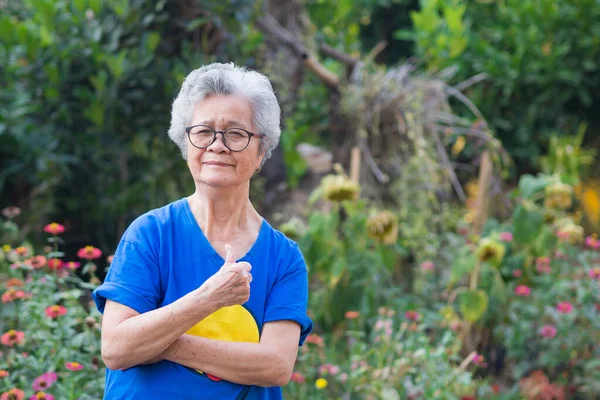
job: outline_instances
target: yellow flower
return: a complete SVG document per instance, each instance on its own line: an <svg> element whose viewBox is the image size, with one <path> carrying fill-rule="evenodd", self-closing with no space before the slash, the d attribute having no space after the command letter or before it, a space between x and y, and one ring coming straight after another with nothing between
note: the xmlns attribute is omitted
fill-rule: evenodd
<svg viewBox="0 0 600 400"><path fill-rule="evenodd" d="M2 251L6 253L10 252L12 249L12 247L8 244L4 244L2 247Z"/></svg>
<svg viewBox="0 0 600 400"><path fill-rule="evenodd" d="M572 201L573 189L571 186L561 182L557 182L546 186L545 191L545 195L544 206L547 208L553 208L565 210L570 208L572 205Z"/></svg>
<svg viewBox="0 0 600 400"><path fill-rule="evenodd" d="M398 235L398 224L395 215L389 211L382 211L367 220L367 228L369 235L386 244L392 244L396 242Z"/></svg>
<svg viewBox="0 0 600 400"><path fill-rule="evenodd" d="M320 390L325 388L328 386L328 382L327 380L323 378L318 378L315 383L315 387Z"/></svg>
<svg viewBox="0 0 600 400"><path fill-rule="evenodd" d="M479 246L477 250L477 257L482 261L487 261L497 266L501 263L505 253L505 247L500 243L490 238L485 238L480 241Z"/></svg>
<svg viewBox="0 0 600 400"><path fill-rule="evenodd" d="M340 202L346 200L354 200L358 199L360 188L359 184L342 175L327 175L322 179L321 184L324 196L328 200L334 202Z"/></svg>

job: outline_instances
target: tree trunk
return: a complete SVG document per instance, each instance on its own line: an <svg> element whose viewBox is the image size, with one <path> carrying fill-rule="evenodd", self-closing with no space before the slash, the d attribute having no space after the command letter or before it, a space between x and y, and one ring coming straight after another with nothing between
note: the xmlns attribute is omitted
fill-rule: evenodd
<svg viewBox="0 0 600 400"><path fill-rule="evenodd" d="M297 101L297 94L304 77L304 62L289 48L275 38L265 36L265 40L267 49L265 53L262 70L273 83L282 111L282 131L285 126L285 119L293 114ZM267 0L266 5L266 12L270 14L288 31L296 37L304 37L307 26L307 15L301 3L296 0ZM270 209L281 197L287 177L283 154L283 148L281 144L273 151L272 157L265 164L261 174L266 180L264 188L265 192L264 205L265 209Z"/></svg>

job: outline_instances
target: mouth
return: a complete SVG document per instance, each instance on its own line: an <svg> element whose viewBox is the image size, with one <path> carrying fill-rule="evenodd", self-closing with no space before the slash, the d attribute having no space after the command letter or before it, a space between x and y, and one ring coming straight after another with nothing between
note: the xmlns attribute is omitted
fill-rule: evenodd
<svg viewBox="0 0 600 400"><path fill-rule="evenodd" d="M209 166L224 167L229 167L233 165L231 165L226 163L210 161L208 162L207 162L202 163Z"/></svg>

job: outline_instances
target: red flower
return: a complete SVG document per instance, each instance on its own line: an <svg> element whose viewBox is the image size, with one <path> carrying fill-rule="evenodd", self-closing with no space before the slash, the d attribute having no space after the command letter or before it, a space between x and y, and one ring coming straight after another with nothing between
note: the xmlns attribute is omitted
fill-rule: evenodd
<svg viewBox="0 0 600 400"><path fill-rule="evenodd" d="M541 328L540 332L541 336L545 337L546 338L552 338L556 336L557 330L555 326L551 325L545 325Z"/></svg>
<svg viewBox="0 0 600 400"><path fill-rule="evenodd" d="M0 400L23 400L25 395L23 391L19 389L15 388L13 388L8 391L3 393L0 396Z"/></svg>
<svg viewBox="0 0 600 400"><path fill-rule="evenodd" d="M0 370L0 378L4 378L9 376L9 372L5 370Z"/></svg>
<svg viewBox="0 0 600 400"><path fill-rule="evenodd" d="M64 264L64 267L71 270L75 270L79 268L80 267L80 263L78 262L71 261Z"/></svg>
<svg viewBox="0 0 600 400"><path fill-rule="evenodd" d="M358 311L347 311L345 314L345 318L350 319L355 319L359 318L360 314L360 312Z"/></svg>
<svg viewBox="0 0 600 400"><path fill-rule="evenodd" d="M84 368L85 367L81 364L77 362L69 362L65 364L65 366L66 368L72 371L78 371Z"/></svg>
<svg viewBox="0 0 600 400"><path fill-rule="evenodd" d="M291 376L291 380L292 382L301 383L299 384L305 383L305 378L301 373L297 372L293 372Z"/></svg>
<svg viewBox="0 0 600 400"><path fill-rule="evenodd" d="M29 400L53 400L55 399L53 395L49 394L46 393L42 391L38 391L37 393L29 398Z"/></svg>
<svg viewBox="0 0 600 400"><path fill-rule="evenodd" d="M9 330L9 331L3 334L1 338L1 342L3 345L10 346L23 343L25 336L24 332L20 331L13 330Z"/></svg>
<svg viewBox="0 0 600 400"><path fill-rule="evenodd" d="M522 275L522 270L518 269L516 269L512 271L513 278L514 277L521 277Z"/></svg>
<svg viewBox="0 0 600 400"><path fill-rule="evenodd" d="M80 249L77 254L80 258L91 260L96 259L101 257L102 253L100 249L93 247L95 246L87 246L85 247Z"/></svg>
<svg viewBox="0 0 600 400"><path fill-rule="evenodd" d="M38 391L45 390L51 387L53 384L57 379L57 374L54 372L46 372L34 380L33 384L32 385L33 390Z"/></svg>
<svg viewBox="0 0 600 400"><path fill-rule="evenodd" d="M24 264L28 265L35 269L39 269L43 267L47 264L47 260L45 256L39 255L24 261Z"/></svg>
<svg viewBox="0 0 600 400"><path fill-rule="evenodd" d="M53 235L57 235L61 234L65 231L65 227L62 225L55 222L54 222L47 225L43 228L44 231Z"/></svg>
<svg viewBox="0 0 600 400"><path fill-rule="evenodd" d="M412 321L416 321L419 319L420 315L418 312L412 310L410 311L406 311L405 314L405 318Z"/></svg>
<svg viewBox="0 0 600 400"><path fill-rule="evenodd" d="M56 271L62 268L64 263L63 262L61 259L56 258L52 258L48 260L48 266L50 270L55 271Z"/></svg>
<svg viewBox="0 0 600 400"><path fill-rule="evenodd" d="M61 305L52 305L54 306L50 306L45 309L45 312L47 316L53 319L57 318L57 317L65 315L67 312L67 308Z"/></svg>
<svg viewBox="0 0 600 400"><path fill-rule="evenodd" d="M531 291L531 290L528 286L524 285L518 285L515 289L515 294L518 296L523 296L525 297L530 295Z"/></svg>
<svg viewBox="0 0 600 400"><path fill-rule="evenodd" d="M567 314L571 312L573 309L573 307L571 303L567 302L561 302L557 304L557 311Z"/></svg>

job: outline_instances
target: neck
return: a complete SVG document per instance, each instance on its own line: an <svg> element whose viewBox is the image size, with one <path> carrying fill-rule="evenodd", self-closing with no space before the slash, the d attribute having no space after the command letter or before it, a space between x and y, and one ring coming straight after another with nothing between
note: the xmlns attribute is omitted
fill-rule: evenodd
<svg viewBox="0 0 600 400"><path fill-rule="evenodd" d="M218 188L207 186L201 188L197 188L195 193L188 197L190 207L204 234L209 238L213 237L222 238L233 236L238 232L247 230L257 218L258 214L249 201L249 185L242 185L223 188Z"/></svg>

